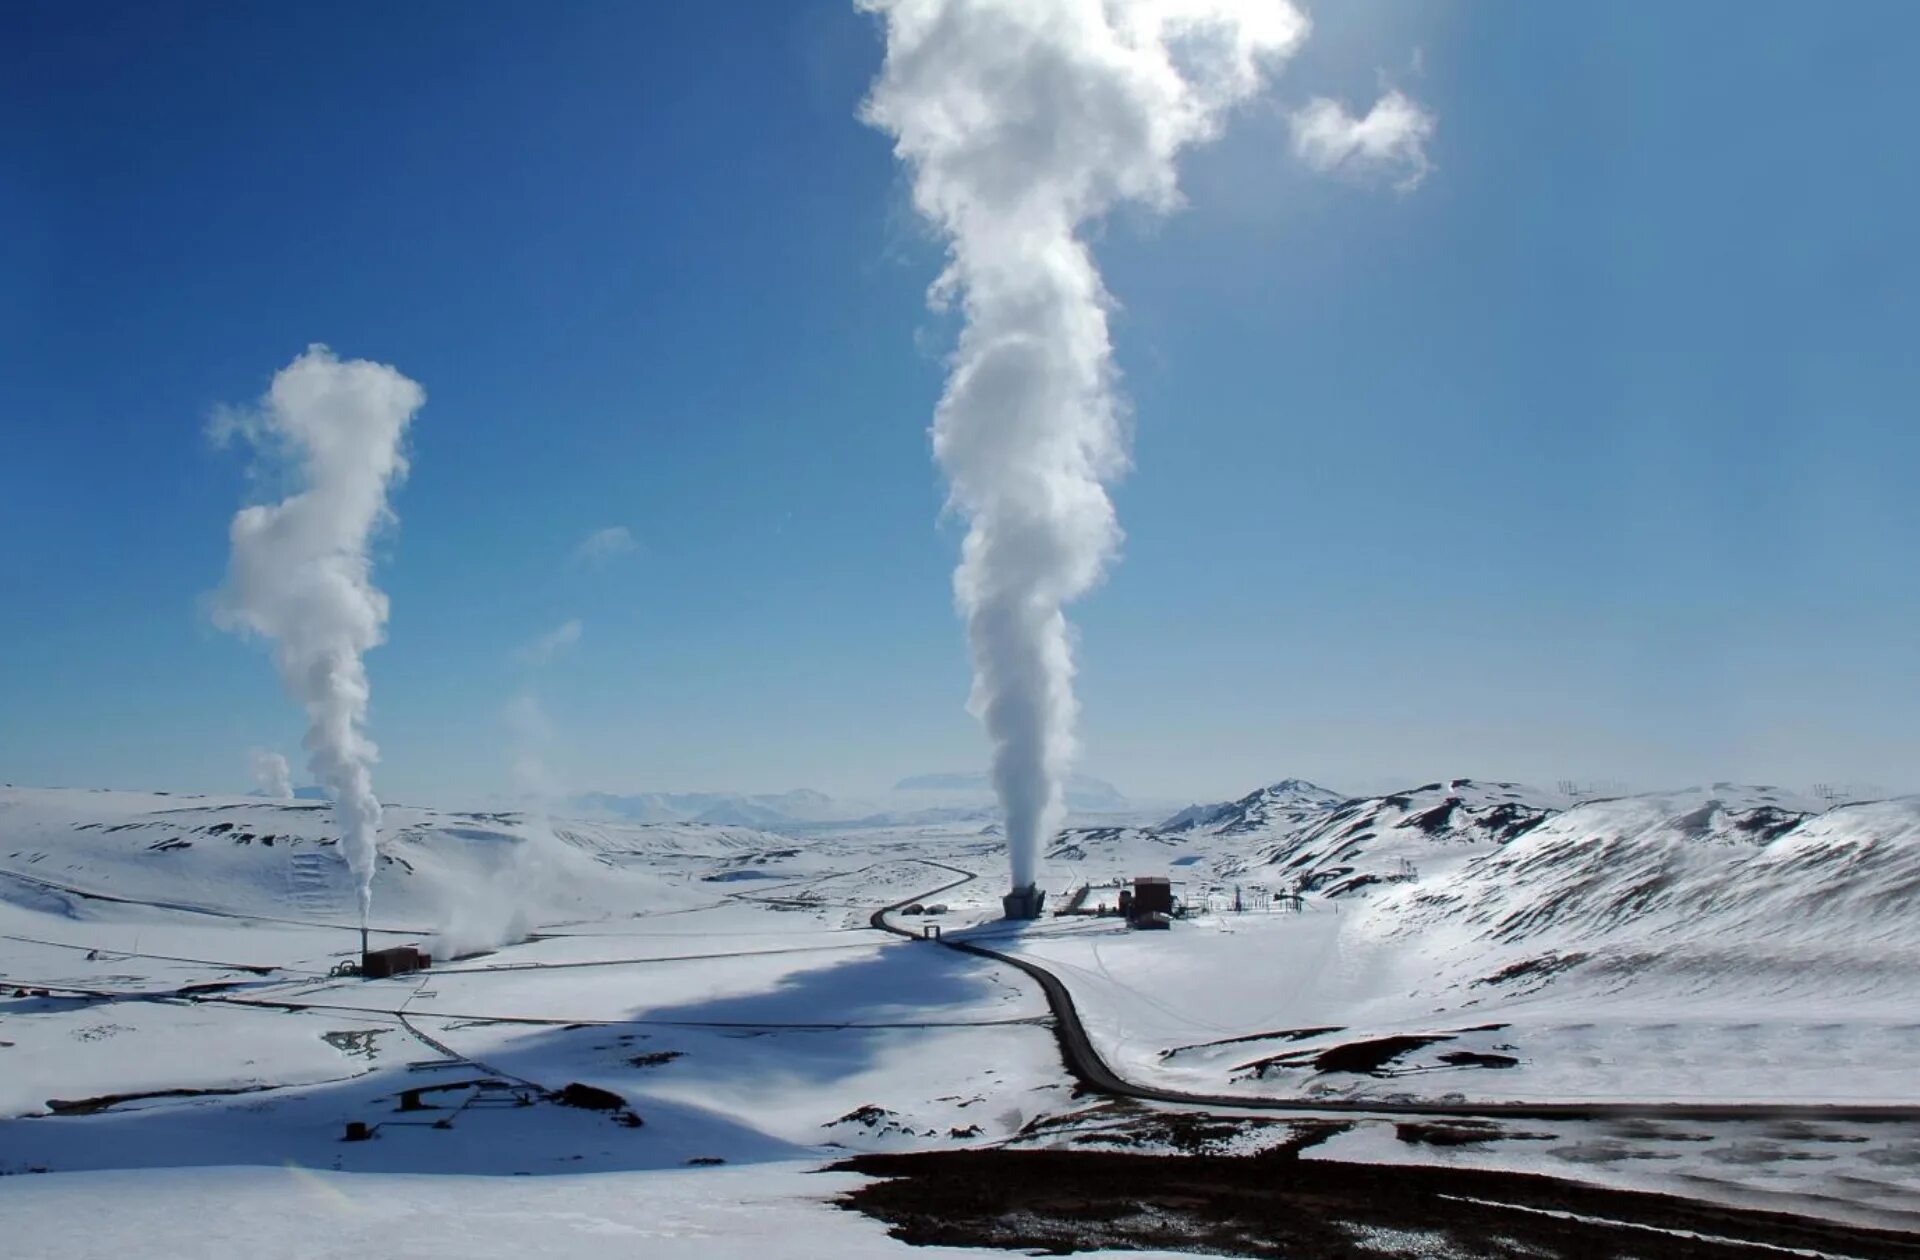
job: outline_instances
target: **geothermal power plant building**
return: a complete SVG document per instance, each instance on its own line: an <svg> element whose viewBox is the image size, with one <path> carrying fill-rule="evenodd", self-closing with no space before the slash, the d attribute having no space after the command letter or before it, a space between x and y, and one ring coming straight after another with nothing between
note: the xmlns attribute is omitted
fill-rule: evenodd
<svg viewBox="0 0 1920 1260"><path fill-rule="evenodd" d="M1034 884L1029 884L1022 888L1015 888L1003 897L1003 917L1008 920L1028 920L1041 918L1046 894Z"/></svg>
<svg viewBox="0 0 1920 1260"><path fill-rule="evenodd" d="M1132 890L1122 890L1119 900L1121 914L1132 928L1164 928L1168 926L1175 911L1175 902L1170 879L1165 876L1139 876L1134 879Z"/></svg>
<svg viewBox="0 0 1920 1260"><path fill-rule="evenodd" d="M362 955L360 975L367 979L388 978L427 969L431 964L431 958L425 951L409 946L399 946L384 949L364 951Z"/></svg>

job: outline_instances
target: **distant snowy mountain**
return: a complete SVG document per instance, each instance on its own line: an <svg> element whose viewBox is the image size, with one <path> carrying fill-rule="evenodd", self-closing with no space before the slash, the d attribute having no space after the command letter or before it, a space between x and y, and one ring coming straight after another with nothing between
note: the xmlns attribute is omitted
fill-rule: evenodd
<svg viewBox="0 0 1920 1260"><path fill-rule="evenodd" d="M1286 823L1302 821L1339 805L1345 798L1334 792L1301 779L1285 779L1234 801L1207 805L1192 805L1159 824L1156 830L1166 833L1236 834L1266 829Z"/></svg>
<svg viewBox="0 0 1920 1260"><path fill-rule="evenodd" d="M1787 973L1818 961L1795 950L1852 950L1874 941L1899 950L1920 947L1920 926L1907 914L1920 888L1920 799L1836 807L1774 787L1728 784L1578 803L1558 794L1511 783L1456 778L1379 796L1342 800L1310 783L1286 779L1233 802L1185 809L1156 827L1095 826L1065 829L1047 853L1048 862L1070 864L1074 883L1168 871L1192 902L1242 886L1364 903L1364 917L1387 937L1450 943L1434 960L1444 984L1538 986L1562 970L1584 967L1612 985L1641 970L1692 967L1740 942L1749 961L1727 960L1728 972ZM1846 983L1859 982L1859 959L1849 957Z"/></svg>
<svg viewBox="0 0 1920 1260"><path fill-rule="evenodd" d="M1718 784L1708 788L1582 803L1441 874L1385 891L1366 911L1383 941L1425 942L1425 992L1483 999L1541 994L1673 995L1727 1006L1774 1010L1791 994L1828 1009L1900 1009L1919 997L1912 960L1920 954L1920 798L1847 805L1816 814L1788 793Z"/></svg>
<svg viewBox="0 0 1920 1260"><path fill-rule="evenodd" d="M581 794L568 801L572 809L589 815L642 823L693 822L733 826L776 827L790 824L831 821L846 817L845 807L824 794L805 788L777 794L703 793L649 793L625 795L600 792Z"/></svg>
<svg viewBox="0 0 1920 1260"><path fill-rule="evenodd" d="M989 777L983 773L938 773L913 776L898 781L893 787L896 794L955 796L973 798L983 803L992 802L993 793ZM1113 784L1077 772L1068 777L1064 793L1067 806L1072 810L1097 813L1126 811L1131 803Z"/></svg>
<svg viewBox="0 0 1920 1260"><path fill-rule="evenodd" d="M1410 924L1444 919L1471 927L1490 942L1515 943L1572 935L1590 943L1625 929L1681 932L1708 918L1742 924L1786 940L1851 897L1863 911L1919 886L1920 813L1912 801L1843 806L1820 814L1806 802L1777 791L1718 784L1708 788L1583 803L1537 825L1505 846L1487 853L1403 901ZM1852 927L1866 940L1892 926L1863 913ZM1896 935L1920 941L1915 928L1902 924Z"/></svg>
<svg viewBox="0 0 1920 1260"><path fill-rule="evenodd" d="M1510 783L1488 783L1459 779L1433 783L1383 796L1350 800L1301 820L1297 825L1254 833L1240 857L1239 874L1265 867L1277 877L1272 882L1298 890L1337 896L1371 884L1415 877L1428 864L1453 861L1507 843L1543 822L1566 803L1561 797Z"/></svg>
<svg viewBox="0 0 1920 1260"><path fill-rule="evenodd" d="M806 833L842 828L852 829L994 821L1000 816L996 798L985 774L939 774L910 776L876 799L842 799L804 788L776 794L719 793L585 793L567 801L568 812L594 818L641 823L700 823ZM1065 796L1070 810L1079 815L1106 815L1129 811L1130 803L1112 784L1077 774L1069 779Z"/></svg>
<svg viewBox="0 0 1920 1260"><path fill-rule="evenodd" d="M1020 953L1059 965L1104 1053L1139 1077L1159 1073L1195 1091L1245 1089L1310 1097L1565 1099L1905 1100L1920 1053L1920 797L1840 805L1771 787L1725 784L1585 801L1514 784L1455 779L1330 804L1295 784L1277 784L1231 803L1182 811L1158 827L1065 828L1041 867L1050 896L1061 908L1111 907L1128 878L1165 874L1191 918L1172 944L1058 926L1022 938ZM1390 1052L1392 1062L1356 1069L1343 1055Z"/></svg>
<svg viewBox="0 0 1920 1260"><path fill-rule="evenodd" d="M1153 827L1083 826L1064 829L1047 856L1051 859L1078 862L1112 875L1170 868L1192 881L1269 887L1272 891L1339 897L1370 885L1408 881L1426 869L1441 869L1513 840L1567 804L1565 798L1508 783L1481 783L1466 779L1441 781L1382 796L1348 799L1310 782L1287 778L1230 802L1189 807Z"/></svg>

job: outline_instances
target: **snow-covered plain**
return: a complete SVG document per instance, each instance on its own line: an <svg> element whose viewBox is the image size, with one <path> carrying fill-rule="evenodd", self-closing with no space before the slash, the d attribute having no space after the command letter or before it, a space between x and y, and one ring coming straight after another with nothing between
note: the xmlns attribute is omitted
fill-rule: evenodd
<svg viewBox="0 0 1920 1260"><path fill-rule="evenodd" d="M976 821L876 826L797 838L736 826L571 821L393 807L374 891L375 942L432 942L429 973L373 982L327 974L359 949L350 886L327 809L312 802L0 788L0 1208L34 1224L32 1255L84 1255L113 1235L67 1233L58 1222L107 1186L123 1227L191 1242L201 1211L238 1192L290 1240L280 1254L347 1255L383 1219L405 1217L414 1254L475 1254L436 1240L556 1229L580 1255L616 1235L780 1255L898 1250L873 1224L821 1205L843 1179L800 1175L843 1152L1081 1141L1169 1108L1105 1108L1073 1095L1036 985L1005 965L874 932L867 920L880 907L917 896L943 914L897 916L1042 961L1069 985L1100 1053L1128 1079L1169 1088L1268 1099L1908 1102L1920 1052L1913 960L1920 947L1920 805L1905 801L1820 811L1778 792L1728 788L1580 805L1518 787L1457 782L1357 802L1291 782L1149 827L1089 827L1063 834L1043 869L1056 907L1078 886L1171 873L1195 913L1164 933L1129 932L1113 917L1049 917L1018 931L993 921L1004 876L996 834ZM1349 1115L1319 1157L1484 1163L1904 1224L1920 1211L1920 1133L1906 1125L1721 1122L1651 1130L1603 1120L1496 1126L1481 1141L1423 1143L1392 1120ZM1327 1052L1389 1036L1434 1037L1362 1070L1333 1070ZM615 1093L644 1123L546 1100L573 1081ZM356 1173L410 1174L379 1196ZM341 1141L350 1121L377 1126L372 1141ZM336 1235L297 1222L338 1216Z"/></svg>

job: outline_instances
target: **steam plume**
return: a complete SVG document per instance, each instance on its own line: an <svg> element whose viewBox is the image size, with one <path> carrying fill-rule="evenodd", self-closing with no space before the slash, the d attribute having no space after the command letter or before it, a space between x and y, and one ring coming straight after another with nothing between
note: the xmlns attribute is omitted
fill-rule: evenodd
<svg viewBox="0 0 1920 1260"><path fill-rule="evenodd" d="M276 800L291 800L295 797L288 760L283 755L266 749L254 748L249 753L252 776L258 789L263 795Z"/></svg>
<svg viewBox="0 0 1920 1260"><path fill-rule="evenodd" d="M974 670L973 708L992 742L992 778L1005 818L1014 887L1033 883L1040 846L1063 818L1061 782L1073 754L1072 642L1063 607L1099 582L1122 537L1105 486L1126 468L1127 446L1106 322L1110 301L1080 230L1123 201L1168 211L1179 204L1175 160L1183 147L1216 137L1228 110L1260 89L1266 68L1289 55L1306 35L1307 19L1284 0L855 0L884 19L886 61L865 105L864 119L895 137L895 155L910 167L915 205L948 241L949 263L930 292L936 308L958 300L965 322L933 425L934 451L950 482L950 505L969 522L954 591L967 625Z"/></svg>
<svg viewBox="0 0 1920 1260"><path fill-rule="evenodd" d="M356 882L362 922L369 909L381 813L370 776L378 751L363 731L370 690L361 655L383 641L389 601L370 583L369 536L391 516L386 493L408 468L400 446L407 426L426 398L421 387L391 367L363 360L339 361L327 347L315 344L278 373L256 410L217 414L211 432L220 439L243 435L265 459L283 464L297 490L280 502L246 507L232 521L229 573L215 615L224 628L273 640L276 662L288 692L305 707L310 725L304 741L313 775L328 788L342 832L342 848Z"/></svg>

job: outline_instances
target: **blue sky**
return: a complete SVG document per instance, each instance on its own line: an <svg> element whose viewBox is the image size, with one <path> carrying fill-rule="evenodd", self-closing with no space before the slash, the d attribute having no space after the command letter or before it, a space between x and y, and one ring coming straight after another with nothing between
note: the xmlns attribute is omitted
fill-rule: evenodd
<svg viewBox="0 0 1920 1260"><path fill-rule="evenodd" d="M827 0L753 5L7 6L0 41L0 781L240 791L253 744L297 754L301 724L261 650L212 628L206 599L224 574L227 522L249 493L244 457L201 436L215 405L249 401L309 342L395 365L428 389L376 577L393 601L388 643L369 657L385 796L473 802L504 790L514 696L535 688L554 731L550 762L574 789L877 789L906 774L983 764L948 580L958 544L925 434L954 327L923 302L941 252L914 219L885 138L855 118L882 51L873 22ZM1622 780L1646 788L1722 778L1920 788L1915 397L1920 190L1904 52L1920 37L1920 8L1866 1L1815 12L1782 4L1314 6L1315 34L1261 102L1183 167L1188 208L1169 219L1125 212L1098 233L1135 431L1135 468L1115 494L1129 541L1109 582L1078 606L1084 767L1140 797L1220 797L1290 773L1353 789L1453 775ZM1365 106L1388 84L1435 114L1431 175L1412 192L1311 172L1289 155L1286 113L1317 94ZM582 539L619 526L637 545L593 564L575 557ZM535 666L522 648L574 618L579 642Z"/></svg>

